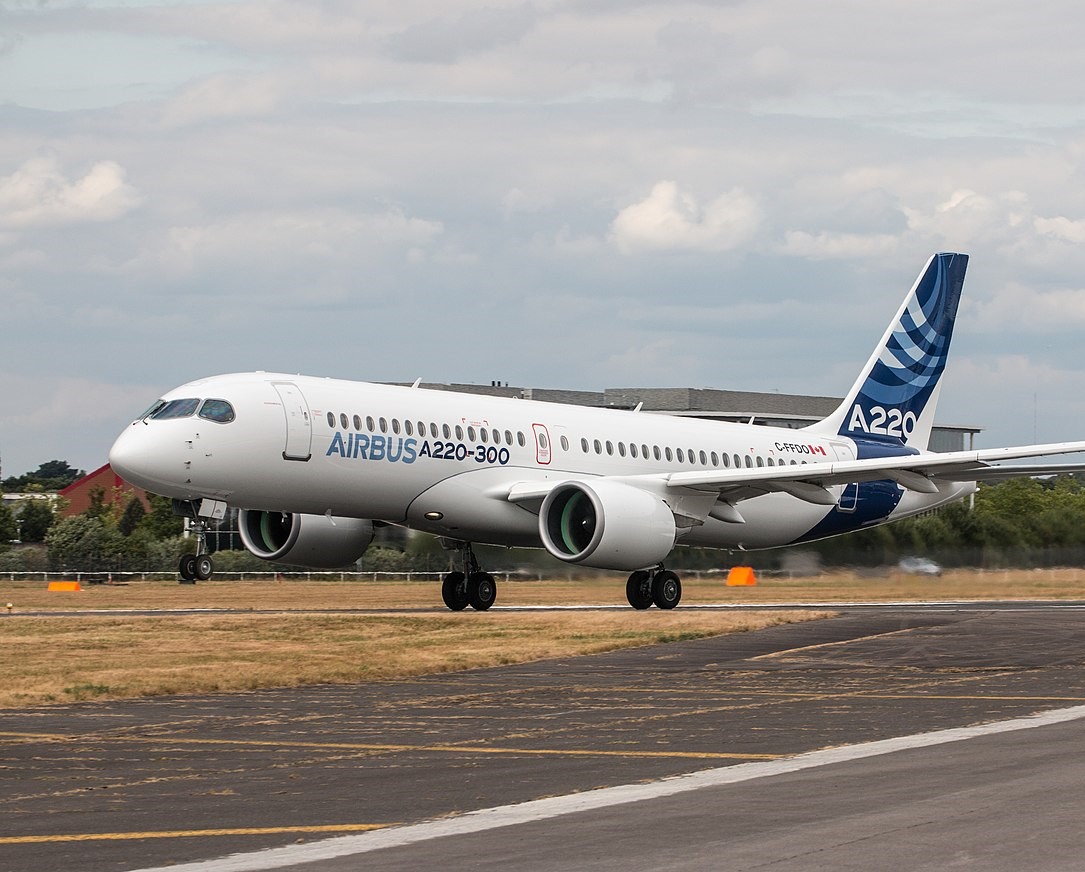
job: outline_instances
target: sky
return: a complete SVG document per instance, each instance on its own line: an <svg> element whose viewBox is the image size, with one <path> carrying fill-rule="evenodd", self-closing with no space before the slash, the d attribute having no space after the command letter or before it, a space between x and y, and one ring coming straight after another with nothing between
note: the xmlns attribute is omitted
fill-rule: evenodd
<svg viewBox="0 0 1085 872"><path fill-rule="evenodd" d="M882 0L722 0L718 2L322 0L0 2L0 459L5 477L57 458L89 471L103 464L114 437L161 393L200 376L260 369L379 381L503 382L537 388L672 386L834 395L845 393L928 257L938 250L966 251L971 258L937 419L982 427L977 448L1085 438L1085 60L1085 9L1065 0Z"/></svg>

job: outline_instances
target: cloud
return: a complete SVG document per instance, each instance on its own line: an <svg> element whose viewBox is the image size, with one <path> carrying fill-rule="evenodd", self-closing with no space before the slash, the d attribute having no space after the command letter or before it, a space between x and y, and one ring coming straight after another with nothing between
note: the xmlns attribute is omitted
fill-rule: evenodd
<svg viewBox="0 0 1085 872"><path fill-rule="evenodd" d="M744 245L754 236L761 221L761 213L757 201L743 191L736 189L715 199L702 208L692 195L681 192L674 181L659 181L652 189L648 197L621 210L610 226L611 240L625 253L648 250L663 251L727 251Z"/></svg>
<svg viewBox="0 0 1085 872"><path fill-rule="evenodd" d="M451 64L463 57L517 42L531 30L537 19L537 13L530 3L509 8L485 8L466 11L456 18L437 18L412 25L386 38L385 47L389 55L398 61L446 64Z"/></svg>
<svg viewBox="0 0 1085 872"><path fill-rule="evenodd" d="M142 200L138 191L126 182L124 168L111 161L97 162L82 179L71 181L64 176L56 160L49 158L38 158L27 161L12 175L0 178L0 227L19 229L51 227L88 222L114 221L138 206Z"/></svg>

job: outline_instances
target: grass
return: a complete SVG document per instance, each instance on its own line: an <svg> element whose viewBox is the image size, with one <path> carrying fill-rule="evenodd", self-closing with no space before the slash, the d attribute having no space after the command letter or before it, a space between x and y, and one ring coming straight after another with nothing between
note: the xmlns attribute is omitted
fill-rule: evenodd
<svg viewBox="0 0 1085 872"><path fill-rule="evenodd" d="M691 639L817 617L813 613L775 612L710 613L638 611L599 613L466 613L442 615L248 614L190 616L74 618L70 617L0 618L0 647L6 654L5 682L0 691L0 706L9 708L87 700L383 680L592 653L627 647Z"/></svg>
<svg viewBox="0 0 1085 872"><path fill-rule="evenodd" d="M820 617L824 612L771 611L709 612L688 609L599 612L442 612L436 582L224 581L185 585L159 581L89 587L80 592L48 592L45 583L0 581L0 646L5 662L0 706L9 708L75 701L294 686L317 683L374 681L560 657L695 638ZM756 587L726 588L721 578L685 579L683 603L761 603L871 601L927 599L1085 599L1085 570L1054 570L948 573L940 578L891 575L873 578L848 573L805 579L761 579ZM624 580L610 576L582 581L510 582L499 585L498 605L583 604L624 605ZM144 617L107 614L111 609L210 609L199 615L163 614ZM436 609L426 613L348 614L344 609ZM96 617L30 616L27 611L53 612L103 610ZM13 603L13 615L5 616L7 602Z"/></svg>

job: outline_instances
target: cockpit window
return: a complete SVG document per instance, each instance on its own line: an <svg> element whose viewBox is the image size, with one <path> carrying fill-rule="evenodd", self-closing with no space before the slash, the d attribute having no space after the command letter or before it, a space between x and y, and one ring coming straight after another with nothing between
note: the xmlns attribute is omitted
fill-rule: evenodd
<svg viewBox="0 0 1085 872"><path fill-rule="evenodd" d="M140 421L145 420L149 418L164 406L166 401L162 399L157 399L151 406L138 416L135 420Z"/></svg>
<svg viewBox="0 0 1085 872"><path fill-rule="evenodd" d="M160 420L189 417L194 414L200 403L199 398L187 398L168 401L160 408L151 414L150 418L154 420Z"/></svg>
<svg viewBox="0 0 1085 872"><path fill-rule="evenodd" d="M235 413L233 407L228 401L220 399L206 399L200 409L198 415L200 418L220 423L227 423L232 422L235 418Z"/></svg>

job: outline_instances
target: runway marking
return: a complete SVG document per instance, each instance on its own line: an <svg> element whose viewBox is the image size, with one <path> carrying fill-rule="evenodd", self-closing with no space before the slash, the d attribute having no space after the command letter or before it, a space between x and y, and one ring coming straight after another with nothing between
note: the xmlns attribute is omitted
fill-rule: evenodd
<svg viewBox="0 0 1085 872"><path fill-rule="evenodd" d="M212 837L301 833L366 832L397 825L392 823L378 824L305 825L293 826L241 828L218 828L212 829L111 833L88 833L37 835L0 837L0 845L36 844L84 841L118 841L197 837Z"/></svg>
<svg viewBox="0 0 1085 872"><path fill-rule="evenodd" d="M956 728L816 751L783 759L711 769L650 782L623 785L468 812L457 817L381 829L374 832L264 850L209 860L143 870L139 872L258 872L371 852L376 850L404 846L443 837L473 833L727 785L913 749L924 748L991 735L1047 726L1085 718L1085 705L972 727Z"/></svg>
<svg viewBox="0 0 1085 872"><path fill-rule="evenodd" d="M783 755L728 752L672 751L656 751L631 748L627 750L528 748L509 748L466 745L412 745L345 743L321 743L266 740L188 738L169 736L111 736L98 734L93 737L59 734L0 732L0 737L30 741L97 742L206 746L257 747L308 750L340 750L385 753L444 753L527 756L588 757L628 757L661 759L744 760L762 761L779 759Z"/></svg>

